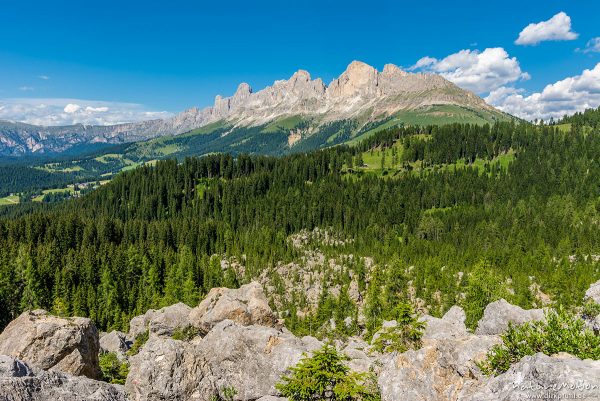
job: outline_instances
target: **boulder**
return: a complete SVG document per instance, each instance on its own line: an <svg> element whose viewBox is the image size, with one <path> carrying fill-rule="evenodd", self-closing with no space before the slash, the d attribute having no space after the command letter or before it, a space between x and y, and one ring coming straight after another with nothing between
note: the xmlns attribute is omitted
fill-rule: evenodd
<svg viewBox="0 0 600 401"><path fill-rule="evenodd" d="M307 343L287 331L259 325L245 326L229 320L225 320L216 325L198 344L199 352L204 356L212 374L217 389L232 386L238 391L235 399L242 400L251 400L270 395L277 396L278 392L274 387L289 368L296 365L305 353L321 347L322 344L311 341Z"/></svg>
<svg viewBox="0 0 600 401"><path fill-rule="evenodd" d="M162 337L151 337L142 348L139 353L130 358L130 368L125 387L131 401L157 401L176 400L180 401L195 400L210 400L212 396L216 396L216 388L214 384L204 357L194 344Z"/></svg>
<svg viewBox="0 0 600 401"><path fill-rule="evenodd" d="M132 343L127 339L125 334L119 331L111 331L113 332L101 334L99 342L100 351L106 353L115 353L120 360L127 360L127 352L131 347Z"/></svg>
<svg viewBox="0 0 600 401"><path fill-rule="evenodd" d="M13 356L41 369L65 372L77 376L81 375L96 379L100 377L98 358L99 346L98 333L95 326L90 319L78 317L70 318L63 318L49 315L46 311L39 310L25 312L7 326L0 336L0 354Z"/></svg>
<svg viewBox="0 0 600 401"><path fill-rule="evenodd" d="M423 334L423 340L428 339L448 339L466 337L468 334L465 324L466 315L463 309L457 306L453 306L441 319L426 315L419 319L426 324L425 330Z"/></svg>
<svg viewBox="0 0 600 401"><path fill-rule="evenodd" d="M600 401L600 361L582 360L563 354L559 356L552 357L539 353L532 356L526 356L513 366L505 373L484 382L469 396L463 400L468 401L494 401L498 400L511 401L530 399L584 399L588 401Z"/></svg>
<svg viewBox="0 0 600 401"><path fill-rule="evenodd" d="M138 354L130 358L130 370L126 384L126 388L132 401L195 400L208 400L215 396L223 396L223 387L233 387L237 390L236 400L255 400L265 396L278 396L275 386L289 367L296 365L304 353L320 347L321 343L310 340L306 342L287 331L258 325L244 326L230 320L226 320L219 323L203 338L198 337L189 342L184 342L162 337L151 337Z"/></svg>
<svg viewBox="0 0 600 401"><path fill-rule="evenodd" d="M483 377L475 363L483 360L491 347L500 342L500 338L496 336L483 336L469 335L460 339L424 340L422 349L416 350L411 350L401 354L384 355L382 359L383 365L379 374L378 381L383 401L411 400L436 401L458 400L480 381Z"/></svg>
<svg viewBox="0 0 600 401"><path fill-rule="evenodd" d="M189 319L189 315L192 309L187 305L183 303L179 303L156 310L151 309L144 314L133 318L130 322L130 326L129 337L133 339L147 331L152 335L163 336L172 336L175 331L179 328L183 328L190 325Z"/></svg>
<svg viewBox="0 0 600 401"><path fill-rule="evenodd" d="M189 319L192 325L199 329L202 333L206 333L212 329L217 323L227 319L243 325L260 325L272 327L276 326L277 320L269 305L266 297L260 284L253 282L242 286L238 289L218 288L213 288L204 300L195 308L190 312Z"/></svg>
<svg viewBox="0 0 600 401"><path fill-rule="evenodd" d="M584 301L592 301L600 304L600 280L590 285L590 286L586 292L585 294Z"/></svg>
<svg viewBox="0 0 600 401"><path fill-rule="evenodd" d="M10 356L0 355L0 400L17 401L128 401L123 387L93 380L85 377L75 376L59 372L49 372L33 367L22 361Z"/></svg>
<svg viewBox="0 0 600 401"><path fill-rule="evenodd" d="M505 299L501 299L487 305L485 309L483 317L479 320L476 332L479 335L498 335L503 333L508 329L509 321L516 325L520 325L527 322L544 320L544 309L534 309L526 310L509 303Z"/></svg>

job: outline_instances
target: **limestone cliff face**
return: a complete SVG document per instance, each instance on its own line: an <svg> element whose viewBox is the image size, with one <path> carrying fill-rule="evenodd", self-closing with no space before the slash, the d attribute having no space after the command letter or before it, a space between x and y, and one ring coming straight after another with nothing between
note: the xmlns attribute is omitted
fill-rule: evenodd
<svg viewBox="0 0 600 401"><path fill-rule="evenodd" d="M220 120L226 120L240 126L264 124L276 118L288 115L302 115L319 119L324 122L350 118L367 113L366 118L372 119L401 110L409 110L424 106L438 104L454 104L478 109L495 110L481 99L472 93L461 89L438 75L409 73L392 64L387 64L381 72L363 62L353 61L340 76L327 85L319 78L313 80L307 71L299 70L287 80L276 81L273 85L254 93L248 84L240 84L235 94L227 99L217 95L214 106L202 110L194 109L189 111L196 114L196 121L206 124Z"/></svg>
<svg viewBox="0 0 600 401"><path fill-rule="evenodd" d="M281 117L301 115L313 120L317 125L333 121L360 117L365 121L375 120L402 110L410 110L425 106L447 104L457 105L479 110L496 111L476 95L460 88L438 75L409 73L392 64L387 64L381 72L363 62L353 61L340 76L327 85L320 78L312 79L308 71L298 70L289 79L276 81L271 85L255 93L248 83L241 83L231 97L216 96L213 106L202 109L191 108L169 119L108 126L88 126L78 125L63 127L42 127L18 123L0 122L0 154L13 155L36 153L63 152L76 144L132 142L167 135L177 135L222 120L236 126L253 126L267 123Z"/></svg>

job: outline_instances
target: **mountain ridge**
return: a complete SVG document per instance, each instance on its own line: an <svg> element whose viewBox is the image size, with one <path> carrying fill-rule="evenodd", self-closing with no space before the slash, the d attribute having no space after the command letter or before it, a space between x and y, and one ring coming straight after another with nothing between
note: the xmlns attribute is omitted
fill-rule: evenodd
<svg viewBox="0 0 600 401"><path fill-rule="evenodd" d="M320 78L312 79L309 71L299 70L286 80L279 80L255 93L248 83L240 83L235 93L231 97L216 96L213 105L205 108L192 107L168 119L146 121L108 126L89 126L81 125L45 127L16 122L0 122L0 154L10 156L41 153L61 153L76 145L83 144L115 144L142 141L170 135L183 134L222 120L232 127L253 127L267 124L278 119L293 116L310 119L314 129L304 132L308 136L324 124L344 120L359 120L364 123L382 120L399 112L415 110L432 106L449 105L459 106L488 113L492 118L504 119L509 118L473 93L462 89L439 75L407 72L392 64L386 64L381 72L361 61L353 61L342 74L327 85ZM292 137L290 146L303 137Z"/></svg>

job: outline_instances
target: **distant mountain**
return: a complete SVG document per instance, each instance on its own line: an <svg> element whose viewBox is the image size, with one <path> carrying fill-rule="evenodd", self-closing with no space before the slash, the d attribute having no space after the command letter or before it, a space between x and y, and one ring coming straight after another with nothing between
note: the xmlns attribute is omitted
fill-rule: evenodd
<svg viewBox="0 0 600 401"><path fill-rule="evenodd" d="M213 106L202 109L191 108L170 119L106 126L90 126L78 125L59 127L44 127L12 122L0 122L0 155L16 155L50 153L61 153L77 145L112 144L141 141L158 137L178 135L199 129L204 134L210 133L209 126L219 130L219 138L244 128L263 127L262 132L277 132L286 136L283 146L292 147L331 127L332 123L343 121L351 130L350 137L391 120L394 124L444 123L456 121L482 123L509 119L509 116L495 109L473 93L462 89L438 75L409 73L392 64L387 64L381 72L363 62L353 61L339 77L327 85L319 78L313 80L307 71L299 70L289 79L276 81L273 85L256 92L246 83L241 83L232 97L217 96ZM210 151L222 150L217 143ZM332 138L321 136L328 144ZM314 145L324 145L313 139Z"/></svg>

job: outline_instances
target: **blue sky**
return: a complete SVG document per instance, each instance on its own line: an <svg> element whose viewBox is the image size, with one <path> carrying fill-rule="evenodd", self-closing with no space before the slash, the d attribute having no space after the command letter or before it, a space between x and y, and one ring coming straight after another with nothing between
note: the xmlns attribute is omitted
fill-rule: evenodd
<svg viewBox="0 0 600 401"><path fill-rule="evenodd" d="M544 88L570 77L581 78L568 88L556 88L566 93L587 84L587 95L572 94L566 112L581 104L596 106L596 66L600 61L600 29L600 1L426 1L414 2L392 1L367 2L341 1L153 1L47 1L3 0L0 30L0 117L31 122L64 123L77 114L85 122L108 123L162 116L193 106L209 106L217 94L231 95L240 81L249 82L255 91L302 68L327 82L339 75L352 60L361 60L381 69L385 63L393 63L408 69L425 56L431 62L416 70L440 73L511 112L529 108L526 117L549 116L548 110L561 107L544 105L537 113L536 93L542 98ZM558 18L529 32L521 43L514 43L527 25L547 21L558 14ZM66 104L77 106L76 113L64 113ZM485 70L487 63L498 63L500 69ZM500 76L487 81L481 77L499 72ZM53 119L45 114L63 111ZM454 53L461 56L443 60ZM505 52L486 51L500 48Z"/></svg>

